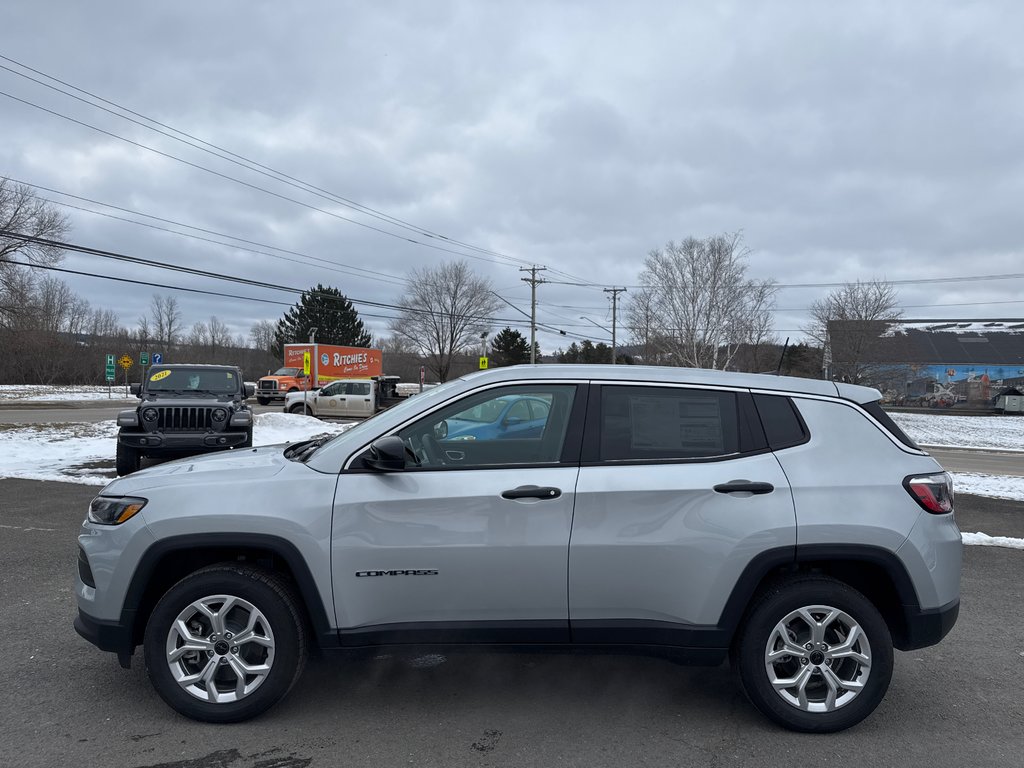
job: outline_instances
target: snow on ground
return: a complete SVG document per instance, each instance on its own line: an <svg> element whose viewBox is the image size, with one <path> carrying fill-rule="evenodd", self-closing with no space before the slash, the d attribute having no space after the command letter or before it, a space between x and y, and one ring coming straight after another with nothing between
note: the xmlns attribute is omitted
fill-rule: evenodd
<svg viewBox="0 0 1024 768"><path fill-rule="evenodd" d="M41 385L0 385L0 403L7 401L24 402L82 400L138 400L133 396L127 394L124 385L112 387L109 392L107 386L63 386Z"/></svg>
<svg viewBox="0 0 1024 768"><path fill-rule="evenodd" d="M1024 416L960 416L936 414L901 413L889 413L893 420L912 438L920 445L1024 451Z"/></svg>
<svg viewBox="0 0 1024 768"><path fill-rule="evenodd" d="M37 425L0 425L0 477L40 480L50 480L98 485L104 485L115 477L114 464L117 428L114 420L96 423L68 423ZM253 446L294 442L325 434L334 434L346 431L352 424L328 423L305 415L276 413L255 415Z"/></svg>
<svg viewBox="0 0 1024 768"><path fill-rule="evenodd" d="M995 498L1024 501L1024 477L991 475L978 473L951 473L953 478L954 492Z"/></svg>
<svg viewBox="0 0 1024 768"><path fill-rule="evenodd" d="M963 543L968 545L991 546L995 546L1012 548L1024 550L1024 538L1020 538L997 536L990 536L982 532L972 533L962 532Z"/></svg>

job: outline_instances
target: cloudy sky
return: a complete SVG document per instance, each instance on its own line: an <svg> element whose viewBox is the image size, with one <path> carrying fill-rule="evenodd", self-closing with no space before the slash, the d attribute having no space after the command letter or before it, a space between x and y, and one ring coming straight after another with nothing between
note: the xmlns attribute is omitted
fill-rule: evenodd
<svg viewBox="0 0 1024 768"><path fill-rule="evenodd" d="M394 303L410 270L463 257L510 302L497 314L527 332L530 295L519 268L537 263L552 282L538 287L541 349L548 352L579 335L606 341L612 317L602 286L637 286L645 254L670 240L740 231L750 252L748 275L779 282L775 328L780 338L800 336L808 305L836 284L857 279L912 281L1003 275L998 279L899 284L907 317L1015 318L1024 316L1024 249L1021 229L1024 182L1024 5L1017 2L554 2L188 2L166 3L6 0L0 13L0 174L51 190L39 194L70 207L73 243L290 286L334 285L354 299ZM25 78L70 90L21 64L325 191L317 195L186 145ZM69 254L65 267L291 303L297 296ZM187 324L215 314L242 334L257 320L279 318L283 305L177 293ZM83 277L67 279L93 305L113 308L132 326L158 290ZM244 238L257 253L128 223L111 215L213 239ZM358 305L373 333L384 334L390 310Z"/></svg>

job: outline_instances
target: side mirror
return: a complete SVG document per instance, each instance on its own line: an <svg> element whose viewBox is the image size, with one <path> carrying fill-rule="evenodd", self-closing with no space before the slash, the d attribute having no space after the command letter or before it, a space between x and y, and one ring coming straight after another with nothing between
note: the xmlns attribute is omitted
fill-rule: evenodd
<svg viewBox="0 0 1024 768"><path fill-rule="evenodd" d="M508 428L506 427L517 425L523 423L524 419L520 417L515 416L511 416L505 418L503 422L503 427Z"/></svg>
<svg viewBox="0 0 1024 768"><path fill-rule="evenodd" d="M393 435L380 438L371 444L366 462L367 466L378 471L387 472L400 471L404 469L406 464L406 447L401 438Z"/></svg>
<svg viewBox="0 0 1024 768"><path fill-rule="evenodd" d="M246 398L250 398L254 396L255 392L255 385L247 382L244 386L244 395Z"/></svg>
<svg viewBox="0 0 1024 768"><path fill-rule="evenodd" d="M132 395L139 396L141 395L141 383L130 383L130 391Z"/></svg>
<svg viewBox="0 0 1024 768"><path fill-rule="evenodd" d="M448 428L447 421L444 420L434 425L433 431L436 439L441 440L445 439L448 434Z"/></svg>

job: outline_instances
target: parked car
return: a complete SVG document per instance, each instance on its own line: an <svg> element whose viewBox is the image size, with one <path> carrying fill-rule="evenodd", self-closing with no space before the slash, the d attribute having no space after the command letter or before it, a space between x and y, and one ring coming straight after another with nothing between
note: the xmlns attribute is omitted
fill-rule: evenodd
<svg viewBox="0 0 1024 768"><path fill-rule="evenodd" d="M478 404L441 422L438 436L452 440L482 440L536 438L541 436L550 412L550 400L546 398L518 395L513 395Z"/></svg>
<svg viewBox="0 0 1024 768"><path fill-rule="evenodd" d="M175 458L235 448L252 447L253 415L245 401L253 394L252 385L243 383L241 370L233 366L176 364L152 366L142 382L131 385L131 392L142 401L135 409L121 411L117 418L118 432L114 467L119 476L139 470L142 458Z"/></svg>
<svg viewBox="0 0 1024 768"><path fill-rule="evenodd" d="M439 385L333 437L185 460L149 468L108 484L92 502L79 541L76 630L127 667L140 644L154 689L176 711L200 721L229 722L253 717L276 703L296 682L310 646L339 650L407 644L499 645L598 652L667 654L685 662L715 665L729 658L746 695L764 715L792 730L828 732L852 726L874 711L890 684L894 649L911 650L938 643L958 615L962 548L949 476L881 411L876 390L825 381L688 369L548 365L495 369ZM549 405L542 429L514 439L480 431L474 440L459 440L451 425L470 415L537 400ZM914 693L941 699L943 681L923 679Z"/></svg>

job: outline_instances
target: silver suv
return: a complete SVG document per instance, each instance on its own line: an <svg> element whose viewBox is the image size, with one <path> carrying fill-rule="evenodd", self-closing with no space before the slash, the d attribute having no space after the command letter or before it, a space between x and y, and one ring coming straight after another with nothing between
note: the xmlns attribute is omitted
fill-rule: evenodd
<svg viewBox="0 0 1024 768"><path fill-rule="evenodd" d="M299 676L310 645L339 650L396 644L490 644L666 654L690 663L717 665L729 657L744 691L759 711L788 729L837 732L869 715L885 694L893 670L893 651L936 644L953 626L959 609L961 538L953 517L950 477L886 416L874 390L831 382L689 369L548 365L506 368L471 375L425 392L335 437L193 458L156 466L114 481L92 502L80 538L77 632L127 665L140 644L152 683L168 705L191 718L217 722L239 721L261 713L285 695Z"/></svg>

